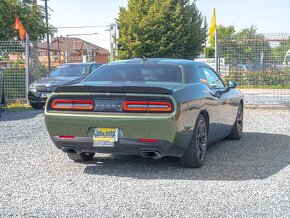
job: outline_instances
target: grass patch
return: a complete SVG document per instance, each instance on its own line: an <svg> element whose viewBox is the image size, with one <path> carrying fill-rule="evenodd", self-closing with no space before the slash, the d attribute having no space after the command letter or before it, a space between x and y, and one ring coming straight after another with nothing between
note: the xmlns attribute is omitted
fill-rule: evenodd
<svg viewBox="0 0 290 218"><path fill-rule="evenodd" d="M7 105L6 109L8 110L6 111L18 111L29 110L32 108L30 107L32 106L28 105L22 103L16 102L17 103L12 103Z"/></svg>
<svg viewBox="0 0 290 218"><path fill-rule="evenodd" d="M243 89L290 89L290 85L238 85L238 88Z"/></svg>

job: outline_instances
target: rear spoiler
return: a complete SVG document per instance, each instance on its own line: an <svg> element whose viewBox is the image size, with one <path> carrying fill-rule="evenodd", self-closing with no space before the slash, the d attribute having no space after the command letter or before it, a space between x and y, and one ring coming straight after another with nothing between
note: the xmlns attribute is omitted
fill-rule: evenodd
<svg viewBox="0 0 290 218"><path fill-rule="evenodd" d="M157 94L172 94L173 90L165 88L160 87L156 87L136 86L82 86L77 85L73 86L65 86L57 87L54 91L55 93L68 92L85 93L87 92L92 93L96 92L97 93L136 93Z"/></svg>

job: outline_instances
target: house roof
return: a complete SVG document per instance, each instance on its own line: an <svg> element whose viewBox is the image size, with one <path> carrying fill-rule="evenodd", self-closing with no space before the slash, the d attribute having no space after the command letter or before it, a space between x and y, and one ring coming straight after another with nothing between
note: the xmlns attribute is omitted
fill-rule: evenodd
<svg viewBox="0 0 290 218"><path fill-rule="evenodd" d="M93 45L92 46L92 50L96 52L101 55L110 55L110 52L107 50L101 47L94 44L88 42L79 38L72 38L68 37L67 39L68 51L71 54L79 54L79 52L88 50L87 49L89 44ZM66 49L66 37L57 37L53 38L50 44L50 49L56 51L60 51L64 53L65 53ZM41 49L47 50L47 43L46 41L39 44L38 43L38 48Z"/></svg>

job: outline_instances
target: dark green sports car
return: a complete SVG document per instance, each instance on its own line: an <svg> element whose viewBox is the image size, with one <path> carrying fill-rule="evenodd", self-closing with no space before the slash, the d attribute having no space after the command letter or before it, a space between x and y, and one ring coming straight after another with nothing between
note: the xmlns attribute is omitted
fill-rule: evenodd
<svg viewBox="0 0 290 218"><path fill-rule="evenodd" d="M45 121L48 132L54 144L68 154L71 159L77 161L87 161L92 159L95 153L110 153L134 155L156 159L166 156L180 157L182 164L187 167L200 167L204 164L207 146L212 143L225 138L236 140L242 138L243 118L243 95L236 88L237 84L232 81L226 86L213 69L206 64L190 60L168 59L150 59L142 58L110 63L99 68L78 85L58 87L48 99L45 111Z"/></svg>

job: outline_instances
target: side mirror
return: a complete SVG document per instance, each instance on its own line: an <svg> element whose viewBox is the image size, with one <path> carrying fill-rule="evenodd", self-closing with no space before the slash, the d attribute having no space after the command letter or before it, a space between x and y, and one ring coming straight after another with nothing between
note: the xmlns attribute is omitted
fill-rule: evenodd
<svg viewBox="0 0 290 218"><path fill-rule="evenodd" d="M229 81L228 84L228 88L233 89L237 87L238 86L237 82L233 81Z"/></svg>

